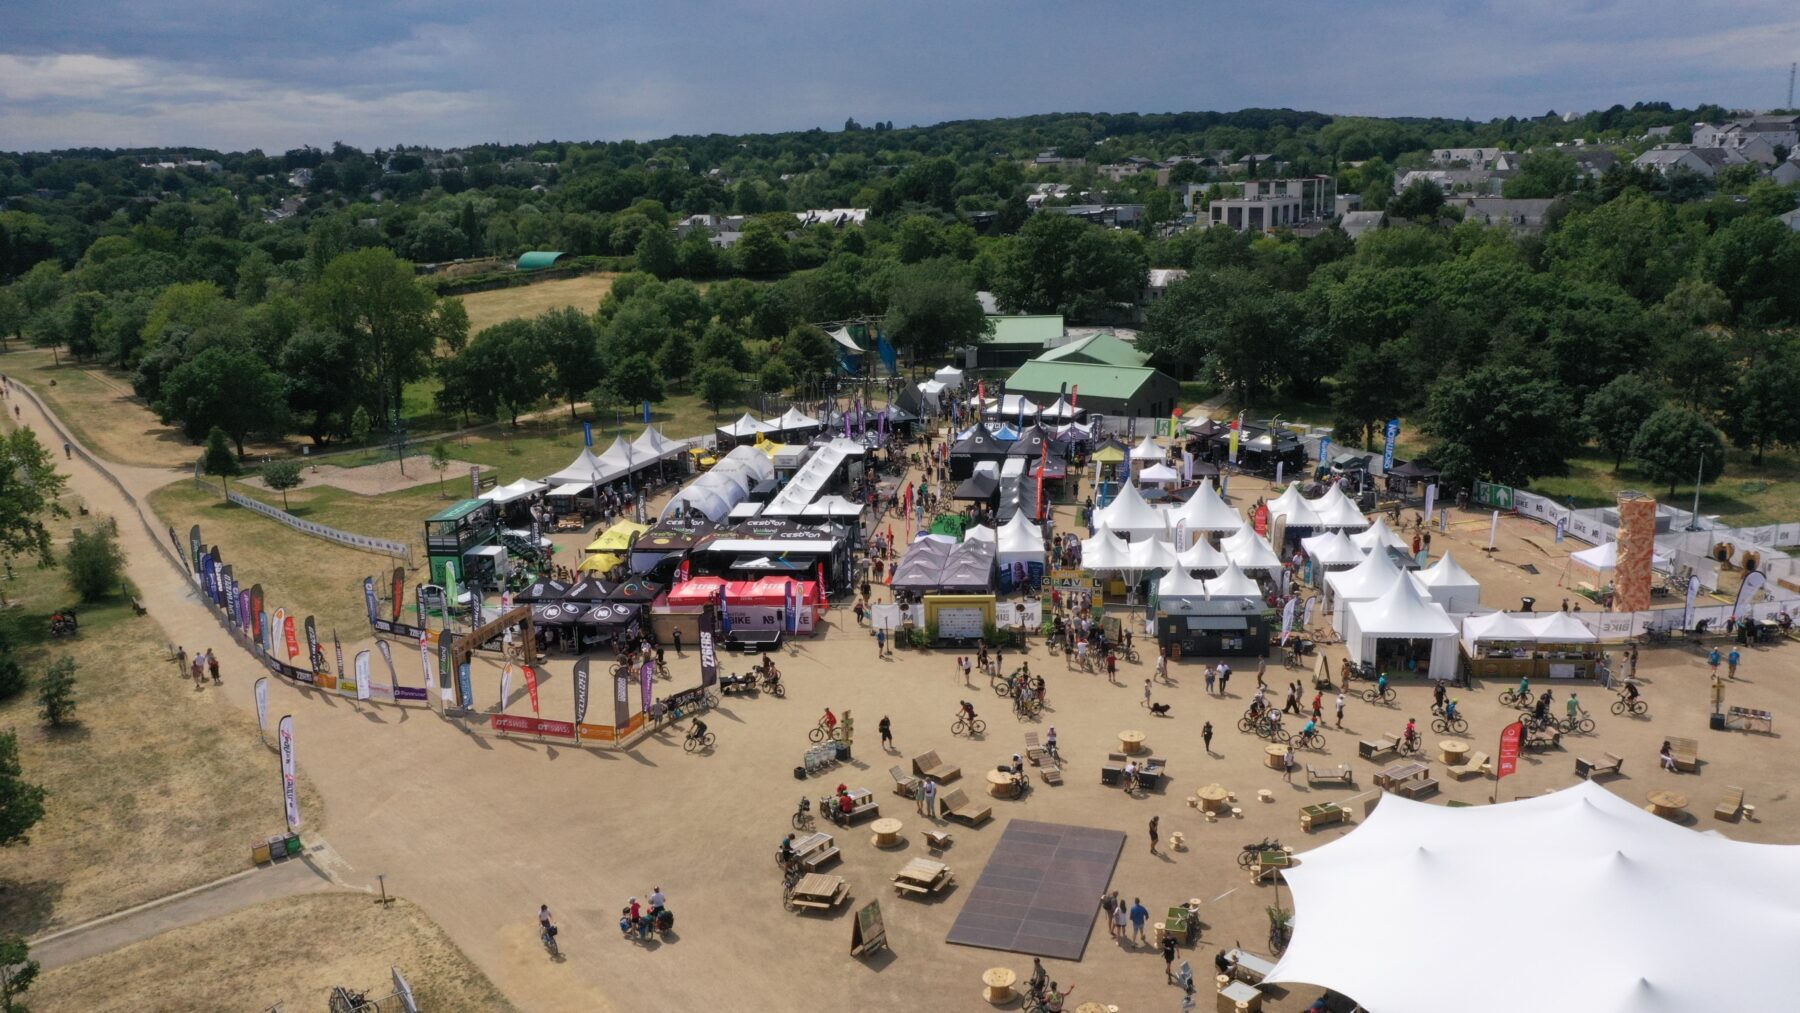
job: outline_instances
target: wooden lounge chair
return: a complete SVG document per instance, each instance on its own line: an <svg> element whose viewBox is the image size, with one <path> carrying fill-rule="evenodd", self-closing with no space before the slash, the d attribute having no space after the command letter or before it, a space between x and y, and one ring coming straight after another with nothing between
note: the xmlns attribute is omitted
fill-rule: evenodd
<svg viewBox="0 0 1800 1013"><path fill-rule="evenodd" d="M890 775L893 780L895 793L907 798L915 797L916 792L922 783L920 778L909 776L903 773L900 767L896 765L890 768Z"/></svg>
<svg viewBox="0 0 1800 1013"><path fill-rule="evenodd" d="M1480 776L1484 774L1489 760L1488 755L1482 752L1474 752L1468 756L1464 763L1456 765L1451 765L1446 768L1447 772L1459 781L1470 776Z"/></svg>
<svg viewBox="0 0 1800 1013"><path fill-rule="evenodd" d="M971 804L961 788L940 797L939 803L941 812L945 817L959 821L971 826L977 826L991 818L991 808L985 805L978 807Z"/></svg>
<svg viewBox="0 0 1800 1013"><path fill-rule="evenodd" d="M960 768L944 764L934 749L917 757L912 760L912 771L914 775L923 778L933 778L941 785L961 777Z"/></svg>
<svg viewBox="0 0 1800 1013"><path fill-rule="evenodd" d="M1397 744L1395 740L1384 736L1373 740L1360 740L1358 746L1359 755L1363 758L1370 760L1378 760L1384 756L1397 751Z"/></svg>
<svg viewBox="0 0 1800 1013"><path fill-rule="evenodd" d="M1040 764L1044 755L1044 750L1040 743L1038 734L1034 732L1028 732L1024 734L1025 750L1025 758L1034 765Z"/></svg>
<svg viewBox="0 0 1800 1013"><path fill-rule="evenodd" d="M1698 761L1698 751L1697 742L1690 738L1677 738L1673 737L1668 740L1675 766L1678 771L1692 772L1697 771Z"/></svg>
<svg viewBox="0 0 1800 1013"><path fill-rule="evenodd" d="M1439 789L1439 784L1435 779L1428 777L1410 779L1399 784L1393 789L1395 793L1413 799L1436 793Z"/></svg>
<svg viewBox="0 0 1800 1013"><path fill-rule="evenodd" d="M1052 761L1047 761L1040 764L1040 775L1047 784L1058 785L1063 783L1062 773L1059 765Z"/></svg>
<svg viewBox="0 0 1800 1013"><path fill-rule="evenodd" d="M1744 789L1736 786L1728 786L1725 795L1715 808L1714 815L1716 819L1736 823L1742 811L1744 800Z"/></svg>
<svg viewBox="0 0 1800 1013"><path fill-rule="evenodd" d="M1316 768L1309 764L1306 768L1308 784L1335 781L1351 787L1354 783L1354 775L1351 767L1346 764L1340 764L1335 767Z"/></svg>
<svg viewBox="0 0 1800 1013"><path fill-rule="evenodd" d="M1577 776L1590 780L1597 776L1604 774L1618 774L1622 766L1622 758L1614 754L1604 752L1605 762L1596 762L1581 758L1577 758L1575 770Z"/></svg>

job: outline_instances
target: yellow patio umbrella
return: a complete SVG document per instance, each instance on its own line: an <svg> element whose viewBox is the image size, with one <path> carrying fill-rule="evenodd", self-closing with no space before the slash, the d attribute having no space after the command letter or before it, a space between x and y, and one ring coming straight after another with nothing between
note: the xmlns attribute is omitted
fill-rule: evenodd
<svg viewBox="0 0 1800 1013"><path fill-rule="evenodd" d="M622 564L624 560L622 555L610 552L596 552L586 556L576 569L581 572L601 574L605 573Z"/></svg>

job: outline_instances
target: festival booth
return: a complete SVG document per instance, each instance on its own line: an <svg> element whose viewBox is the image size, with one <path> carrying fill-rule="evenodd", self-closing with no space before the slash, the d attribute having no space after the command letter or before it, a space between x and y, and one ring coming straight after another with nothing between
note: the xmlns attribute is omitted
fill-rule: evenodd
<svg viewBox="0 0 1800 1013"><path fill-rule="evenodd" d="M570 585L557 580L547 578L535 581L513 594L512 599L515 604L527 604L560 600Z"/></svg>
<svg viewBox="0 0 1800 1013"><path fill-rule="evenodd" d="M1323 495L1309 502L1315 514L1319 517L1320 526L1345 531L1360 531L1369 527L1370 523L1352 501L1344 494L1339 485L1333 484L1328 487Z"/></svg>
<svg viewBox="0 0 1800 1013"><path fill-rule="evenodd" d="M1616 540L1573 553L1569 557L1571 562L1594 572L1600 580L1610 580L1618 564L1618 544ZM1653 550L1652 568L1667 573L1671 565L1670 557L1658 548Z"/></svg>
<svg viewBox="0 0 1800 1013"><path fill-rule="evenodd" d="M1010 457L1002 464L995 513L996 520L1003 525L1019 515L1031 520L1039 520L1038 483L1034 480L1027 480L1026 473L1027 458L1021 457Z"/></svg>
<svg viewBox="0 0 1800 1013"><path fill-rule="evenodd" d="M635 574L663 574L674 567L704 538L712 534L717 528L711 520L700 520L667 518L660 521L639 535L633 543L627 561L628 572Z"/></svg>
<svg viewBox="0 0 1800 1013"><path fill-rule="evenodd" d="M663 479L668 479L681 472L677 469L666 467L663 463L681 458L688 446L687 441L670 439L653 426L646 426L645 430L631 445L630 467L633 472L653 470Z"/></svg>
<svg viewBox="0 0 1800 1013"><path fill-rule="evenodd" d="M1796 910L1800 910L1800 846L1747 842L1693 827L1723 787L1717 782L1644 778L1679 790L1654 792L1647 808L1640 783L1614 791L1588 780L1546 795L1533 794L1498 806L1449 807L1386 793L1350 832L1299 855L1280 875L1292 888L1293 936L1264 981L1285 985L1283 995L1323 987L1380 1013L1514 1013L1523 1003L1516 982L1526 966L1532 994L1546 997L1544 1009L1598 1013L1685 1013L1792 1008ZM1579 953L1556 959L1514 932L1504 945L1475 945L1469 933L1454 931L1444 903L1454 897L1459 911L1512 915L1529 898L1553 898L1558 938L1580 941ZM1393 936L1374 927L1378 923L1420 926L1407 940L1403 973L1396 973ZM1713 955L1700 940L1707 931L1729 932L1729 954ZM1741 807L1729 802L1721 816L1737 818Z"/></svg>
<svg viewBox="0 0 1800 1013"><path fill-rule="evenodd" d="M1349 604L1360 601L1374 601L1386 594L1397 580L1402 579L1404 573L1385 552L1374 552L1361 558L1358 564L1348 569L1326 574L1322 583L1325 593L1322 606L1331 613L1331 625L1340 635L1345 632Z"/></svg>
<svg viewBox="0 0 1800 1013"><path fill-rule="evenodd" d="M1040 412L1040 407L1024 395L1012 394L1005 394L997 399L989 398L983 407L983 415L987 418L1021 420L1036 419Z"/></svg>
<svg viewBox="0 0 1800 1013"><path fill-rule="evenodd" d="M1378 548L1395 551L1411 563L1412 557L1409 544L1402 539L1387 526L1386 518L1378 516L1366 529L1356 534L1348 536L1351 542L1366 554Z"/></svg>
<svg viewBox="0 0 1800 1013"><path fill-rule="evenodd" d="M1440 470L1416 461L1411 461L1398 464L1384 473L1384 477L1388 491L1404 498L1422 494L1415 487L1436 481L1440 474Z"/></svg>
<svg viewBox="0 0 1800 1013"><path fill-rule="evenodd" d="M845 483L854 484L860 474L862 447L844 438L834 438L815 449L776 496L762 509L761 516L776 518L798 517L809 504L833 487Z"/></svg>
<svg viewBox="0 0 1800 1013"><path fill-rule="evenodd" d="M789 520L757 517L701 538L688 554L690 575L730 576L734 574L759 577L771 572L818 577L822 570L826 581L842 586L850 572L847 533L829 522Z"/></svg>
<svg viewBox="0 0 1800 1013"><path fill-rule="evenodd" d="M1156 582L1156 627L1158 644L1173 649L1176 656L1267 656L1269 641L1269 616L1253 579L1228 567L1226 576L1205 582L1177 567Z"/></svg>
<svg viewBox="0 0 1800 1013"><path fill-rule="evenodd" d="M1260 607L1264 600L1264 592L1256 581L1233 563L1228 563L1218 576L1205 581L1206 592L1210 597L1222 599L1229 598L1239 598L1254 599Z"/></svg>
<svg viewBox="0 0 1800 1013"><path fill-rule="evenodd" d="M1177 566L1184 571L1193 572L1205 577L1213 577L1223 571L1230 563L1229 557L1222 551L1203 538L1197 538L1188 548L1177 551Z"/></svg>
<svg viewBox="0 0 1800 1013"><path fill-rule="evenodd" d="M540 647L551 647L566 653L580 654L616 640L639 619L642 609L639 605L623 603L589 602L566 600L531 605L531 615Z"/></svg>
<svg viewBox="0 0 1800 1013"><path fill-rule="evenodd" d="M733 449L712 467L672 497L661 512L661 519L702 517L716 524L726 519L732 508L750 498L751 491L762 482L773 479L775 472L774 464L766 455L751 446L740 446Z"/></svg>
<svg viewBox="0 0 1800 1013"><path fill-rule="evenodd" d="M650 529L650 525L627 520L620 520L583 548L584 556L577 569L583 573L606 574L623 567L627 560L632 547L639 536Z"/></svg>
<svg viewBox="0 0 1800 1013"><path fill-rule="evenodd" d="M1480 583L1446 552L1437 563L1423 570L1410 572L1411 577L1420 590L1452 614L1466 614L1475 611L1480 605Z"/></svg>
<svg viewBox="0 0 1800 1013"><path fill-rule="evenodd" d="M991 462L982 462L976 471L958 485L952 494L952 500L982 503L992 506L997 502L999 487L998 467Z"/></svg>
<svg viewBox="0 0 1800 1013"><path fill-rule="evenodd" d="M1333 530L1323 534L1302 538L1300 544L1312 565L1311 576L1315 584L1322 583L1323 575L1336 571L1347 570L1364 562L1368 557L1359 549L1340 531Z"/></svg>
<svg viewBox="0 0 1800 1013"><path fill-rule="evenodd" d="M1124 481L1110 503L1096 511L1096 524L1103 525L1116 533L1134 540L1167 535L1167 522L1163 513L1146 502L1135 484Z"/></svg>
<svg viewBox="0 0 1800 1013"><path fill-rule="evenodd" d="M948 535L924 534L915 539L907 548L894 568L888 582L895 592L922 593L936 589L936 582L953 547L958 544L956 539Z"/></svg>
<svg viewBox="0 0 1800 1013"><path fill-rule="evenodd" d="M1145 484L1164 485L1171 485L1181 481L1181 476L1172 468L1166 464L1159 462L1143 468L1138 475L1138 481Z"/></svg>
<svg viewBox="0 0 1800 1013"><path fill-rule="evenodd" d="M937 370L934 374L932 379L946 389L953 391L959 391L964 383L964 371L958 368L948 365Z"/></svg>
<svg viewBox="0 0 1800 1013"><path fill-rule="evenodd" d="M1266 504L1269 520L1270 543L1280 548L1283 553L1287 552L1290 541L1325 529L1326 525L1311 503L1300 494L1297 482L1291 482L1281 495Z"/></svg>
<svg viewBox="0 0 1800 1013"><path fill-rule="evenodd" d="M1533 680L1598 678L1597 667L1604 658L1595 633L1569 613L1557 612L1524 614L1494 613L1469 617L1463 621L1461 643L1473 676L1511 682L1525 677Z"/></svg>
<svg viewBox="0 0 1800 1013"><path fill-rule="evenodd" d="M1081 542L1081 568L1094 573L1120 573L1130 568L1129 544L1103 525L1097 528L1093 536Z"/></svg>
<svg viewBox="0 0 1800 1013"><path fill-rule="evenodd" d="M481 494L479 498L495 504L499 509L503 523L529 524L529 505L531 498L546 492L551 488L550 484L521 477L512 483L489 490Z"/></svg>
<svg viewBox="0 0 1800 1013"><path fill-rule="evenodd" d="M1060 396L1056 401L1040 410L1039 416L1043 421L1055 423L1071 421L1086 413L1081 411L1069 403L1066 397Z"/></svg>
<svg viewBox="0 0 1800 1013"><path fill-rule="evenodd" d="M1397 579L1387 593L1377 600L1350 603L1344 632L1346 649L1352 663L1373 665L1377 671L1393 675L1416 674L1442 681L1456 677L1458 665L1458 628L1440 606L1422 597L1409 579Z"/></svg>
<svg viewBox="0 0 1800 1013"><path fill-rule="evenodd" d="M580 500L589 499L585 510L592 510L600 488L625 478L631 471L629 446L620 438L616 438L606 451L597 455L589 448L584 448L568 466L546 477L544 481L551 487L547 493L547 501L556 516L584 514L584 507Z"/></svg>
<svg viewBox="0 0 1800 1013"><path fill-rule="evenodd" d="M1022 513L1016 513L996 533L996 560L998 567L998 587L1001 592L1008 592L1028 582L1035 584L1041 582L1045 573L1046 553L1040 528Z"/></svg>
<svg viewBox="0 0 1800 1013"><path fill-rule="evenodd" d="M1211 480L1202 481L1185 502L1164 508L1168 529L1177 534L1177 547L1181 547L1181 538L1204 541L1197 536L1206 535L1214 536L1236 531L1244 525L1244 519L1221 498Z"/></svg>
<svg viewBox="0 0 1800 1013"><path fill-rule="evenodd" d="M973 537L959 542L943 535L922 535L909 547L896 568L890 585L896 592L919 596L934 592L955 593L978 593L992 590L997 547L994 541Z"/></svg>
<svg viewBox="0 0 1800 1013"><path fill-rule="evenodd" d="M734 422L716 429L717 442L720 447L753 444L758 436L776 431L775 427L770 423L759 420L747 413Z"/></svg>
<svg viewBox="0 0 1800 1013"><path fill-rule="evenodd" d="M1237 568L1246 571L1262 571L1278 574L1283 568L1283 564L1266 539L1256 533L1249 523L1241 523L1236 532L1221 539L1220 548Z"/></svg>
<svg viewBox="0 0 1800 1013"><path fill-rule="evenodd" d="M1145 481L1142 477L1142 472L1151 466L1163 464L1166 457L1166 450L1156 443L1153 436L1146 435L1139 444L1131 449L1128 454L1132 472L1138 473L1138 481Z"/></svg>
<svg viewBox="0 0 1800 1013"><path fill-rule="evenodd" d="M796 442L804 444L824 428L823 422L806 414L796 407L791 407L778 418L765 421L774 428L770 432L779 434L784 442Z"/></svg>
<svg viewBox="0 0 1800 1013"><path fill-rule="evenodd" d="M1005 459L1009 449L1007 444L997 439L985 426L978 425L971 427L966 435L952 445L949 459L950 477L959 480L967 479L974 473L976 464L983 461L999 462Z"/></svg>
<svg viewBox="0 0 1800 1013"><path fill-rule="evenodd" d="M684 641L698 633L697 619L707 605L722 607L721 636L739 641L772 642L784 634L812 634L823 615L824 604L816 581L768 575L754 580L729 580L707 575L675 585L655 606L652 615L660 640L665 625L671 633L682 628Z"/></svg>

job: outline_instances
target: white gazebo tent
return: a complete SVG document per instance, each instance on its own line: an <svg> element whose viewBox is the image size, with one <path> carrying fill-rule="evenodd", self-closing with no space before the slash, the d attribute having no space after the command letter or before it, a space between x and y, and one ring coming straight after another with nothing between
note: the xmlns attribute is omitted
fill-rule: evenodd
<svg viewBox="0 0 1800 1013"><path fill-rule="evenodd" d="M820 421L807 415L796 407L791 406L779 417L768 422L774 430L783 433L802 433L821 429L824 425Z"/></svg>
<svg viewBox="0 0 1800 1013"><path fill-rule="evenodd" d="M1333 611L1332 626L1340 633L1344 632L1348 603L1360 601L1374 601L1388 592L1403 573L1385 552L1373 552L1363 558L1357 565L1346 570L1325 574L1326 597L1325 607Z"/></svg>
<svg viewBox="0 0 1800 1013"><path fill-rule="evenodd" d="M997 542L997 562L1002 567L1010 567L1015 563L1044 564L1047 559L1042 534L1037 525L1031 522L1024 511L1013 513L1012 518L994 534ZM983 527L975 530L988 530Z"/></svg>
<svg viewBox="0 0 1800 1013"><path fill-rule="evenodd" d="M1503 612L1494 612L1485 614L1467 616L1462 622L1462 641L1466 652L1472 657L1477 655L1477 644L1481 642L1530 643L1536 639L1530 628L1516 616Z"/></svg>
<svg viewBox="0 0 1800 1013"><path fill-rule="evenodd" d="M1278 572L1283 569L1283 564L1266 539L1256 533L1248 523L1242 523L1236 533L1221 540L1220 547L1236 567L1246 571L1261 570Z"/></svg>
<svg viewBox="0 0 1800 1013"><path fill-rule="evenodd" d="M563 469L545 478L545 482L553 486L564 487L574 485L589 487L606 483L625 476L630 469L629 446L620 438L616 438L603 454L596 455L591 448L584 448L574 461ZM551 495L566 495L559 490L553 490Z"/></svg>
<svg viewBox="0 0 1800 1013"><path fill-rule="evenodd" d="M716 427L718 432L734 439L752 438L759 434L775 431L776 427L770 423L759 420L747 413L734 422L723 426Z"/></svg>
<svg viewBox="0 0 1800 1013"><path fill-rule="evenodd" d="M1367 557L1340 531L1331 531L1327 533L1303 538L1301 545L1316 566L1327 572L1346 569L1361 564Z"/></svg>
<svg viewBox="0 0 1800 1013"><path fill-rule="evenodd" d="M1201 533L1217 533L1234 532L1244 525L1244 519L1221 498L1210 478L1202 481L1186 502L1165 508L1165 512L1170 531L1183 530L1190 539Z"/></svg>
<svg viewBox="0 0 1800 1013"><path fill-rule="evenodd" d="M1369 522L1355 505L1342 491L1338 485L1333 484L1316 500L1308 501L1314 511L1319 517L1323 526L1345 530L1361 530L1369 527ZM1297 523L1291 520L1290 524Z"/></svg>
<svg viewBox="0 0 1800 1013"><path fill-rule="evenodd" d="M1302 497L1298 489L1298 483L1291 483L1281 495L1267 504L1271 519L1284 518L1288 528L1304 528L1319 529L1327 526L1309 501Z"/></svg>
<svg viewBox="0 0 1800 1013"><path fill-rule="evenodd" d="M942 385L942 389L960 390L964 381L964 371L958 368L948 365L939 369L934 373L933 380Z"/></svg>
<svg viewBox="0 0 1800 1013"><path fill-rule="evenodd" d="M637 468L681 453L687 445L683 442L671 439L652 426L647 426L639 438L632 443L632 467Z"/></svg>
<svg viewBox="0 0 1800 1013"><path fill-rule="evenodd" d="M1611 574L1618 564L1618 544L1615 540L1591 548L1573 553L1569 558L1573 562L1589 568L1604 578ZM1659 549L1654 549L1652 568L1667 570L1670 565L1670 558Z"/></svg>
<svg viewBox="0 0 1800 1013"><path fill-rule="evenodd" d="M1205 586L1209 596L1215 598L1252 598L1261 599L1263 595L1261 588L1254 580L1233 563L1228 563L1224 570L1218 577L1205 581Z"/></svg>
<svg viewBox="0 0 1800 1013"><path fill-rule="evenodd" d="M1135 484L1126 481L1108 505L1097 512L1097 522L1115 532L1133 539L1158 536L1166 534L1166 524L1163 514L1145 501Z"/></svg>
<svg viewBox="0 0 1800 1013"><path fill-rule="evenodd" d="M1144 468L1138 476L1140 482L1150 484L1168 484L1180 481L1180 475L1172 468L1165 464L1159 462Z"/></svg>
<svg viewBox="0 0 1800 1013"><path fill-rule="evenodd" d="M1515 617L1529 631L1536 642L1548 644L1567 644L1598 643L1598 636L1588 626L1570 614L1557 611L1529 617Z"/></svg>
<svg viewBox="0 0 1800 1013"><path fill-rule="evenodd" d="M1410 546L1389 528L1384 517L1377 516L1367 529L1357 534L1348 536L1352 542L1363 552L1368 553L1378 546L1395 549L1403 553L1410 554Z"/></svg>
<svg viewBox="0 0 1800 1013"><path fill-rule="evenodd" d="M1130 450L1129 455L1132 462L1162 462L1165 457L1165 450L1157 444L1152 436L1146 435L1138 445Z"/></svg>
<svg viewBox="0 0 1800 1013"><path fill-rule="evenodd" d="M1191 576L1185 568L1178 567L1171 570L1159 580L1157 585L1158 599L1162 608L1168 610L1177 603L1185 600L1208 597L1204 580Z"/></svg>
<svg viewBox="0 0 1800 1013"><path fill-rule="evenodd" d="M1473 612L1480 604L1480 583L1454 560L1451 553L1447 553L1429 568L1411 573L1412 578L1421 591L1454 615Z"/></svg>
<svg viewBox="0 0 1800 1013"><path fill-rule="evenodd" d="M1152 537L1139 539L1130 543L1127 548L1130 569L1138 573L1140 577L1150 572L1177 568L1177 556L1171 544L1165 539Z"/></svg>
<svg viewBox="0 0 1800 1013"><path fill-rule="evenodd" d="M1105 526L1100 526L1093 537L1082 541L1081 567L1085 570L1095 572L1128 570L1131 564L1128 552L1128 544Z"/></svg>
<svg viewBox="0 0 1800 1013"><path fill-rule="evenodd" d="M525 478L521 478L504 486L499 486L481 494L480 498L501 506L535 494L546 491L552 487L548 484Z"/></svg>
<svg viewBox="0 0 1800 1013"><path fill-rule="evenodd" d="M1214 547L1204 539L1198 539L1187 549L1179 551L1177 555L1178 566L1184 570L1197 571L1208 571L1211 575L1223 571L1230 563L1230 558L1221 550Z"/></svg>
<svg viewBox="0 0 1800 1013"><path fill-rule="evenodd" d="M1515 980L1525 958L1533 994L1548 997L1546 1008L1594 1013L1671 1013L1723 1009L1781 1009L1794 1001L1793 954L1800 943L1800 847L1743 842L1674 824L1590 781L1558 791L1496 806L1451 808L1388 794L1355 830L1304 854L1283 876L1293 890L1294 935L1267 981L1328 987L1380 1013L1436 1013L1451 1004L1461 1013L1511 1013L1521 1007L1518 989L1477 985ZM1482 947L1456 931L1422 931L1408 938L1405 973L1395 973L1392 938L1370 930L1370 911L1395 924L1429 925L1444 918L1444 898L1456 897L1459 910L1498 913L1520 909L1519 877L1498 871L1530 869L1533 895L1558 898L1557 937L1580 942L1580 956L1551 960L1540 942ZM1730 927L1730 966L1723 985L1718 961L1704 957L1697 933L1707 926Z"/></svg>
<svg viewBox="0 0 1800 1013"><path fill-rule="evenodd" d="M1060 397L1050 405L1043 408L1040 413L1040 418L1047 420L1072 420L1077 413L1076 409L1069 405L1065 397Z"/></svg>
<svg viewBox="0 0 1800 1013"><path fill-rule="evenodd" d="M1429 656L1422 673L1434 679L1449 679L1455 676L1458 664L1458 628L1441 607L1421 596L1409 578L1401 576L1380 599L1349 603L1349 615L1344 625L1345 645L1351 661L1355 663L1369 662L1379 667L1380 641L1425 642L1429 644Z"/></svg>

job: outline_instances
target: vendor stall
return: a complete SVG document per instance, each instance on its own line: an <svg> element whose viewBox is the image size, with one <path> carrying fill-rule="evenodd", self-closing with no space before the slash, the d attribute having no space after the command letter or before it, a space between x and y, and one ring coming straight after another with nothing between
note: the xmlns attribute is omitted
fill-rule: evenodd
<svg viewBox="0 0 1800 1013"><path fill-rule="evenodd" d="M1596 678L1597 667L1604 657L1595 634L1587 626L1569 614L1560 612L1523 614L1498 612L1469 617L1462 622L1461 644L1474 676L1512 682L1520 678Z"/></svg>
<svg viewBox="0 0 1800 1013"><path fill-rule="evenodd" d="M621 519L582 549L584 556L577 569L586 573L607 574L624 566L631 548L639 536L650 529L649 525Z"/></svg>
<svg viewBox="0 0 1800 1013"><path fill-rule="evenodd" d="M1319 518L1321 526L1346 531L1360 531L1370 526L1369 522L1359 509L1343 492L1340 486L1334 483L1328 486L1324 494L1315 500L1310 501L1310 505ZM1290 525L1296 522L1290 520Z"/></svg>
<svg viewBox="0 0 1800 1013"><path fill-rule="evenodd" d="M1164 514L1146 502L1135 484L1127 481L1121 485L1110 503L1096 511L1096 523L1101 524L1118 534L1134 540L1167 536L1167 523Z"/></svg>
<svg viewBox="0 0 1800 1013"><path fill-rule="evenodd" d="M1452 558L1451 553L1447 552L1435 565L1412 573L1411 577L1420 590L1452 614L1472 613L1480 605L1480 583Z"/></svg>
<svg viewBox="0 0 1800 1013"><path fill-rule="evenodd" d="M718 444L721 448L754 443L758 435L771 433L778 431L773 424L756 419L750 413L746 413L736 421L724 426L717 427L716 434Z"/></svg>
<svg viewBox="0 0 1800 1013"><path fill-rule="evenodd" d="M1259 571L1277 573L1283 569L1283 564L1266 539L1256 533L1246 521L1235 533L1221 539L1220 548L1236 567L1245 571Z"/></svg>
<svg viewBox="0 0 1800 1013"><path fill-rule="evenodd" d="M1351 662L1372 664L1378 671L1392 675L1419 675L1441 680L1455 678L1458 666L1458 628L1440 606L1422 597L1410 579L1401 577L1381 599L1351 603L1345 629L1345 645Z"/></svg>
<svg viewBox="0 0 1800 1013"><path fill-rule="evenodd" d="M1185 502L1165 508L1166 521L1171 532L1183 532L1190 543L1204 535L1218 535L1237 531L1244 523L1244 519L1219 496L1212 481L1208 479L1201 482ZM1177 538L1177 548L1184 548Z"/></svg>
<svg viewBox="0 0 1800 1013"><path fill-rule="evenodd" d="M1016 513L997 532L996 560L998 567L998 587L1001 592L1008 592L1028 582L1035 585L1042 580L1045 571L1046 553L1040 528L1022 513Z"/></svg>
<svg viewBox="0 0 1800 1013"><path fill-rule="evenodd" d="M1323 606L1331 615L1331 626L1341 634L1345 632L1350 603L1377 600L1387 593L1405 573L1396 566L1386 552L1372 552L1351 568L1326 574L1323 583L1325 594Z"/></svg>

